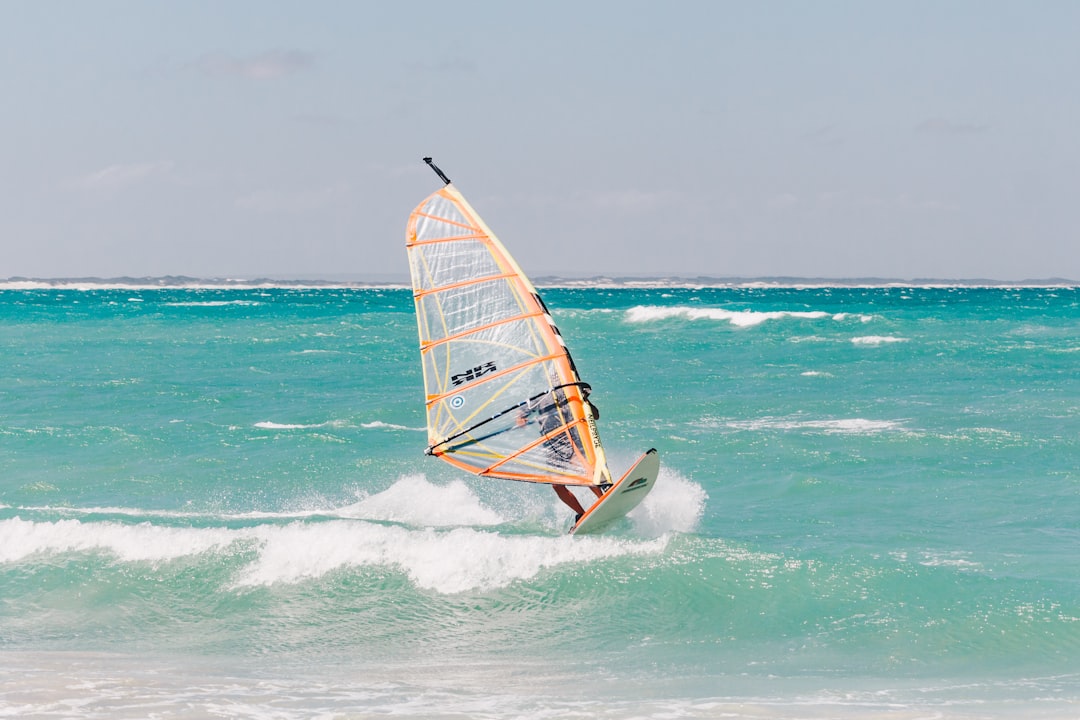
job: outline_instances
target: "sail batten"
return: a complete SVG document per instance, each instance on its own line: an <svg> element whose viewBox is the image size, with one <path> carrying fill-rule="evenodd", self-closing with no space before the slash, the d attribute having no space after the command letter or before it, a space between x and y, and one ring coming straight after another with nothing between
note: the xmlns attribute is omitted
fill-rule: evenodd
<svg viewBox="0 0 1080 720"><path fill-rule="evenodd" d="M509 279L515 276L511 273L502 273L504 274L486 276L479 278L467 280L447 285L421 290L414 292L414 298L422 297L436 293L454 290L462 287L479 284L485 282L503 279Z"/></svg>
<svg viewBox="0 0 1080 720"><path fill-rule="evenodd" d="M483 238L474 235L462 235L464 236L448 237L418 242L415 244L420 245L431 245L444 243L471 240L479 240Z"/></svg>
<svg viewBox="0 0 1080 720"><path fill-rule="evenodd" d="M487 329L510 323L515 322L523 318L533 318L541 313L530 313L530 314L512 318L501 319L479 328L464 331L459 334L435 340L427 341L421 343L421 352L426 352L444 343L455 340L460 340Z"/></svg>
<svg viewBox="0 0 1080 720"><path fill-rule="evenodd" d="M452 184L448 184L425 199L410 216L406 236L416 309L425 391L429 453L479 476L543 483L589 485L611 481L583 384L559 331L532 284L495 235Z"/></svg>

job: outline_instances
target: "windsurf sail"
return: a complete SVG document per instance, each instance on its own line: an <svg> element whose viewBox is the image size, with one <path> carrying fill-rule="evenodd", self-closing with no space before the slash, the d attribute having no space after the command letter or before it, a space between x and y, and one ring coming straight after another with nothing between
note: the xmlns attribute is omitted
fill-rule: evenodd
<svg viewBox="0 0 1080 720"><path fill-rule="evenodd" d="M588 400L589 386L581 380L563 338L535 288L497 237L430 158L424 159L446 184L423 201L410 215L407 227L407 247L413 287L426 398L428 453L471 473L496 478L565 485L606 485L612 481L596 428L594 411Z"/></svg>

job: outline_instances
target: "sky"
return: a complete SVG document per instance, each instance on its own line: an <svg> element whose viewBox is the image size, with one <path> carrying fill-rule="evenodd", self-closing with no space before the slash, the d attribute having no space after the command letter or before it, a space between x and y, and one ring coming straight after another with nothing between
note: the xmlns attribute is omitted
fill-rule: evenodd
<svg viewBox="0 0 1080 720"><path fill-rule="evenodd" d="M207 278L406 279L404 232L408 213L442 183L420 159L431 155L531 275L996 279L1080 278L1080 2L919 1L874 2L558 0L543 2L298 1L0 0L0 278L191 276Z"/></svg>

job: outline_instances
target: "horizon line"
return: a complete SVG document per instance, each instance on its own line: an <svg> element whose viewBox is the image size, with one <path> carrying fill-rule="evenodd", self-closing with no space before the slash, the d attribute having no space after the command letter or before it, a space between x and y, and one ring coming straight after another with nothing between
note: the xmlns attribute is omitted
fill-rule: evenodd
<svg viewBox="0 0 1080 720"><path fill-rule="evenodd" d="M1077 280L1056 277L1007 280L987 278L893 278L872 276L836 277L778 275L774 276L640 275L601 275L573 277L548 275L536 277L532 281L536 286L576 288L722 287L1069 287L1080 287ZM182 275L43 277L13 276L0 280L0 289L74 289L81 288L170 289L318 288L410 288L411 284L407 274L381 274L302 277L273 276L235 277L197 277Z"/></svg>

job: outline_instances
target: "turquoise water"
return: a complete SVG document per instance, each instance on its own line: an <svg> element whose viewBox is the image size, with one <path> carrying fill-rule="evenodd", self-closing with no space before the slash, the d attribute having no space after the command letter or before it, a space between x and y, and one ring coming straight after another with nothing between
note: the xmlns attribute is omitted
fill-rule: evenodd
<svg viewBox="0 0 1080 720"><path fill-rule="evenodd" d="M400 289L8 289L0 297L0 716L87 718L603 717L608 718L1076 717L1080 715L1080 295L1076 288L751 288L547 289L544 295L603 414L598 426L617 474L650 446L661 452L661 481L642 507L603 537L568 538L569 512L547 487L471 479L427 456L411 294Z"/></svg>

